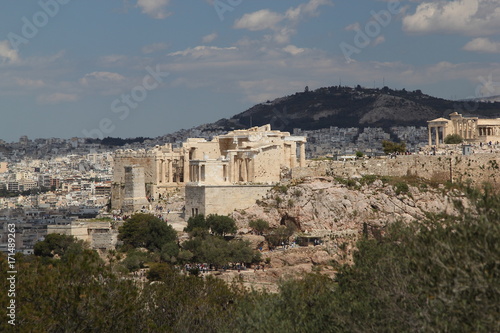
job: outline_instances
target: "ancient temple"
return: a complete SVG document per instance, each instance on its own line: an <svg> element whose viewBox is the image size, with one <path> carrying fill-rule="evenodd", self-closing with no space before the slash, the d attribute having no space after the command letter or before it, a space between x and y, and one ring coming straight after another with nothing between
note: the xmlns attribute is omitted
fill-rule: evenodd
<svg viewBox="0 0 500 333"><path fill-rule="evenodd" d="M450 119L440 118L428 121L428 142L430 146L443 144L447 135L454 134L458 134L463 138L465 142L471 143L480 142L493 142L500 141L500 118L490 119L481 119L477 117L464 117L460 114L456 112L450 113Z"/></svg>

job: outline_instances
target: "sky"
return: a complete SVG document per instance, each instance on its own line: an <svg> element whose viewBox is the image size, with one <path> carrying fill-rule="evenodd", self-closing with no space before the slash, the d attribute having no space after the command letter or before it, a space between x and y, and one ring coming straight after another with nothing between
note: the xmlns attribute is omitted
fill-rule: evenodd
<svg viewBox="0 0 500 333"><path fill-rule="evenodd" d="M338 85L373 87L388 86L393 89L420 90L429 95L449 99L459 99L500 95L500 0L264 0L50 0L28 1L0 0L3 5L0 16L0 138L11 143L26 134L29 138L114 137L154 137L232 116L256 104L309 89Z"/></svg>

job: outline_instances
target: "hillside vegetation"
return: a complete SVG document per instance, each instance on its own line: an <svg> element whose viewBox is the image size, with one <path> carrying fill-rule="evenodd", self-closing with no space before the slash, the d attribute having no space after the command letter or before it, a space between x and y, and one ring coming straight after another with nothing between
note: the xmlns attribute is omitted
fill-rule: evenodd
<svg viewBox="0 0 500 333"><path fill-rule="evenodd" d="M387 225L377 237L366 236L358 242L353 265L343 265L334 279L317 273L305 275L301 279L283 281L277 293L251 291L241 288L237 279L231 286L216 278L180 274L174 266L165 262L152 264L148 276L150 282L140 283L113 269L113 260L106 263L95 253L76 241L58 249L57 256L16 256L17 277L16 304L17 325L13 331L5 318L0 323L0 331L39 332L117 331L126 332L408 332L500 332L498 317L500 310L500 197L487 189L480 191L468 188L464 192L472 204L467 208L456 201L460 215L430 214L415 222L405 224L397 222ZM2 255L0 259L0 287L5 291L9 289L6 277L8 269L6 257ZM0 303L4 305L8 302L7 291L0 294Z"/></svg>

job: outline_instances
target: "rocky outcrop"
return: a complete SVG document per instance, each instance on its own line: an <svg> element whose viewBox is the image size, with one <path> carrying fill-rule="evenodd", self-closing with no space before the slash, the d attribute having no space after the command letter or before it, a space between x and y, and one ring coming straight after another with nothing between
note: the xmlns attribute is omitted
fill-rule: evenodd
<svg viewBox="0 0 500 333"><path fill-rule="evenodd" d="M447 191L443 188L420 188L402 183L395 184L385 183L378 179L368 184L363 184L362 180L349 180L343 184L330 177L316 177L296 184L290 183L277 186L267 194L267 197L248 209L234 212L233 216L240 228L248 228L249 221L257 219L263 219L269 222L271 227L290 224L296 225L297 231L315 236L335 235L341 237L347 237L351 234L358 234L364 228L380 228L389 223L399 220L406 222L424 218L427 213L437 213L458 214L453 203L454 200L461 200L466 207L468 202L458 190Z"/></svg>

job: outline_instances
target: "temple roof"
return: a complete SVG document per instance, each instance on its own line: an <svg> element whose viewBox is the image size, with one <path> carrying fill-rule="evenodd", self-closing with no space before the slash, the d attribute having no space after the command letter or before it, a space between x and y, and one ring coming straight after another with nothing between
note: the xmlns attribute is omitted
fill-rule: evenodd
<svg viewBox="0 0 500 333"><path fill-rule="evenodd" d="M445 118L441 118L443 117L432 120L428 121L428 123L441 122L439 123L444 122L450 122L450 120Z"/></svg>

